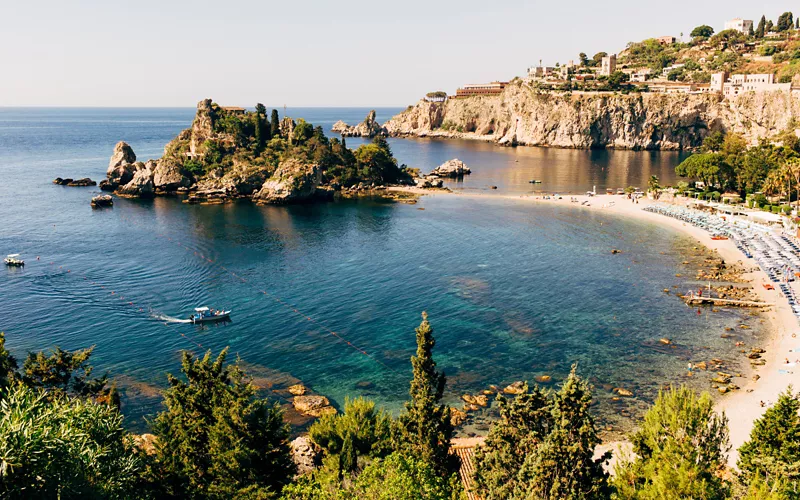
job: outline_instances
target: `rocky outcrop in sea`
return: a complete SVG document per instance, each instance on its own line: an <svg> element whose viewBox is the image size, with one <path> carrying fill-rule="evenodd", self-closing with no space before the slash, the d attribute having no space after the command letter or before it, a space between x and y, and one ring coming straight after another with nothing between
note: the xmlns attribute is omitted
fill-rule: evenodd
<svg viewBox="0 0 800 500"><path fill-rule="evenodd" d="M731 131L743 134L752 144L800 123L800 97L785 91L755 93L750 91L726 101L716 94L602 93L541 93L520 82L511 82L500 95L450 99L443 102L420 101L383 124L390 136L399 137L436 137L478 139L505 145L527 145L572 148L601 148L667 150L691 149L700 146L704 138L714 131Z"/></svg>
<svg viewBox="0 0 800 500"><path fill-rule="evenodd" d="M344 137L361 137L372 138L381 135L388 135L387 130L376 121L376 114L375 110L371 110L368 114L364 121L355 126L351 126L341 120L336 122L332 127L332 132L338 133Z"/></svg>

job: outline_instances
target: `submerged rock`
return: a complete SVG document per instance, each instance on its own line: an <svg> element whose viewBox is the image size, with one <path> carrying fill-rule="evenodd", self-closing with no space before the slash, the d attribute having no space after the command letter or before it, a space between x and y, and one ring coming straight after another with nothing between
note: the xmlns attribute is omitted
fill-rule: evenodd
<svg viewBox="0 0 800 500"><path fill-rule="evenodd" d="M296 384L289 387L288 388L288 392L296 396L300 396L305 394L307 391L304 385L300 384Z"/></svg>
<svg viewBox="0 0 800 500"><path fill-rule="evenodd" d="M293 397L293 405L296 410L302 414L309 416L318 417L329 414L336 414L336 409L331 406L329 401L326 397L318 395L302 395Z"/></svg>
<svg viewBox="0 0 800 500"><path fill-rule="evenodd" d="M503 389L503 392L507 394L517 395L525 392L525 383L522 381L516 381Z"/></svg>

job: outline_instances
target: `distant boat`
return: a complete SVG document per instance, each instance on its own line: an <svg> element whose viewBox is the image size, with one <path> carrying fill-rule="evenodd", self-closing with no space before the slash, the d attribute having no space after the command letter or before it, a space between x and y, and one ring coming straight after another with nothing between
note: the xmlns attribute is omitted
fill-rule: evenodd
<svg viewBox="0 0 800 500"><path fill-rule="evenodd" d="M23 260L19 258L21 254L10 254L4 259L4 263L8 266L13 267L24 267L25 264Z"/></svg>
<svg viewBox="0 0 800 500"><path fill-rule="evenodd" d="M197 307L192 315L188 318L194 323L214 322L229 319L231 311L214 310L207 307Z"/></svg>
<svg viewBox="0 0 800 500"><path fill-rule="evenodd" d="M540 184L544 181L540 180L532 179L534 180L529 180L529 183L534 184Z"/></svg>

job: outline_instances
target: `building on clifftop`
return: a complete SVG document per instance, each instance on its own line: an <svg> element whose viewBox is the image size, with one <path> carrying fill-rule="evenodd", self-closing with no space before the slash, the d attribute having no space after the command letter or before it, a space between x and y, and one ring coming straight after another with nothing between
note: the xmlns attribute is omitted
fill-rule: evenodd
<svg viewBox="0 0 800 500"><path fill-rule="evenodd" d="M745 20L740 18L736 18L729 21L725 22L725 30L735 30L748 35L753 28L753 20Z"/></svg>
<svg viewBox="0 0 800 500"><path fill-rule="evenodd" d="M600 76L609 76L616 71L616 54L612 54L602 58L600 72Z"/></svg>
<svg viewBox="0 0 800 500"><path fill-rule="evenodd" d="M480 84L469 84L465 85L461 88L457 89L456 93L456 97L467 97L479 95L496 95L502 93L503 89L507 86L508 82L501 82L497 81L495 82Z"/></svg>

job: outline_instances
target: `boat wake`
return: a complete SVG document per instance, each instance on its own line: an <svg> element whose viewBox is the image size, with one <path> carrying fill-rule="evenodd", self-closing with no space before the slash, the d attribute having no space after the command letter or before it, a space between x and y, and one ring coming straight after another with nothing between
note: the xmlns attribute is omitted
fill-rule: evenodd
<svg viewBox="0 0 800 500"><path fill-rule="evenodd" d="M164 314L153 311L151 311L150 314L151 317L156 320L168 323L191 323L191 319L183 319L174 317Z"/></svg>

